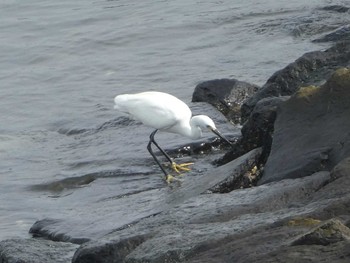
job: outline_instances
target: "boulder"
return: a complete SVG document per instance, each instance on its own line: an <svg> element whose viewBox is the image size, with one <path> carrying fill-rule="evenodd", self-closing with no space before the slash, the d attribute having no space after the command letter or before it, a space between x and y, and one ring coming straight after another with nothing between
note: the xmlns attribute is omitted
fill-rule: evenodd
<svg viewBox="0 0 350 263"><path fill-rule="evenodd" d="M206 81L197 85L193 94L192 98L192 102L206 102L216 107L219 111L225 115L227 119L234 123L240 123L240 116L241 118L240 107L244 101L255 92L258 90L258 86L245 82L234 79L216 79L214 80Z"/></svg>
<svg viewBox="0 0 350 263"><path fill-rule="evenodd" d="M334 72L338 68L350 66L350 42L341 42L324 51L318 51L310 52L305 54L294 62L290 64L283 69L278 71L271 76L261 89L260 89L251 97L244 102L241 108L242 116L243 121L247 119L257 103L259 101L264 98L271 97L288 96L293 94L298 90L300 86L319 85L325 82Z"/></svg>
<svg viewBox="0 0 350 263"><path fill-rule="evenodd" d="M280 106L274 126L274 131L271 152L268 158L264 169L264 173L258 184L262 184L273 181L289 178L296 178L306 176L318 171L325 170L329 171L341 160L350 154L350 135L349 131L350 123L350 69L343 68L336 71L330 79L325 84L320 87L311 86L302 88L294 95Z"/></svg>
<svg viewBox="0 0 350 263"><path fill-rule="evenodd" d="M322 84L331 76L338 67L345 66L350 66L350 42L341 42L325 51L317 51L304 54L303 56L283 69L277 72L269 78L265 85L243 103L241 110L242 121L244 121L242 129L242 138L231 152L225 155L218 163L225 163L235 158L239 155L257 147L262 147L263 151L260 162L262 166L266 161L270 153L277 109L281 103L285 101L298 90L300 86ZM342 37L346 36L344 30L336 36Z"/></svg>

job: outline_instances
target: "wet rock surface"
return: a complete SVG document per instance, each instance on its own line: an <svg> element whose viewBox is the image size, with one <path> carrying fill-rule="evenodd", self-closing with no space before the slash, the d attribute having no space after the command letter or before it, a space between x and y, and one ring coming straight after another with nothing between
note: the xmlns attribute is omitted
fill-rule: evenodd
<svg viewBox="0 0 350 263"><path fill-rule="evenodd" d="M334 219L330 219L332 220L327 221L311 230L307 233L299 237L294 241L293 241L292 245L321 245L326 246L333 243L350 240L350 229L343 224L338 220Z"/></svg>
<svg viewBox="0 0 350 263"><path fill-rule="evenodd" d="M325 249L321 249L314 244L307 247L294 242L302 236L317 231L312 229L319 224L321 228L327 229L328 221L322 225L322 221L330 216L329 209L332 209L332 217L341 217L345 222L349 219L345 216L348 212L341 209L344 203L349 202L350 194L330 196L327 191L327 187L338 188L346 182L337 180L343 177L349 183L350 169L345 169L344 164L340 164L343 168L335 168L332 172L333 176L328 172L321 172L299 179L288 179L261 186L234 191L224 194L204 194L190 198L173 208L152 218L147 218L133 227L108 235L97 241L93 241L83 244L77 251L74 257L74 262L120 262L112 261L113 257L96 260L96 251L103 251L103 255L114 255L121 247L128 250L127 255L121 262L230 262L234 260L240 262L277 262L282 253L290 254L294 251L297 255L284 262L298 262L306 257L314 261L324 258L332 258L341 257L349 246L348 240L343 238ZM347 236L347 227L335 220L338 228L330 227L328 229L338 229ZM337 178L338 173L346 173L346 176ZM325 243L318 246L324 247ZM136 246L130 246L130 242Z"/></svg>
<svg viewBox="0 0 350 263"><path fill-rule="evenodd" d="M101 259L97 261L94 257L97 251L104 251L103 254L115 255L120 247L129 248L131 242L140 242L140 234L145 240L135 248L130 249L123 262L176 262L202 260L206 258L205 262L222 262L222 254L220 258L212 255L203 257L210 251L225 247L230 241L240 246L237 252L242 253L241 249L240 238L248 235L251 245L255 244L254 233L259 236L261 234L259 229L269 228L272 233L276 227L271 226L278 220L287 219L296 215L305 215L318 209L314 204L297 205L289 210L285 208L292 202L298 203L321 187L329 178L329 173L319 173L312 176L297 180L287 180L274 183L268 186L262 186L235 191L225 194L205 194L193 197L173 208L152 218L147 218L133 227L108 235L101 239L83 244L76 252L73 262L119 262L113 261L113 257ZM302 230L296 231L295 227L287 231L286 227L284 235L301 234ZM271 233L264 238L270 237L269 241L273 239L277 245L276 235ZM231 260L236 257L235 250L229 250Z"/></svg>
<svg viewBox="0 0 350 263"><path fill-rule="evenodd" d="M2 263L37 263L41 262L52 263L63 263L70 262L72 257L78 246L70 243L60 242L56 242L48 240L38 239L12 239L0 242L0 257Z"/></svg>
<svg viewBox="0 0 350 263"><path fill-rule="evenodd" d="M273 139L271 152L265 166L265 174L259 182L260 184L281 179L301 177L309 175L317 171L332 169L338 162L350 154L350 133L346 131L350 128L350 69L339 69L333 75L325 84L320 87L311 86L302 88L286 102L281 104L274 127Z"/></svg>
<svg viewBox="0 0 350 263"><path fill-rule="evenodd" d="M87 215L92 211L101 215L100 221L84 219L84 224L79 224L79 221L68 218L63 220L47 219L40 220L35 223L30 230L32 234L58 241L65 241L80 244L89 240L93 240L102 237L111 232L126 228L133 225L137 224L145 218L151 217L168 210L190 198L205 192L210 188L219 189L220 185L223 181L228 182L227 177L231 176L233 178L243 173L252 166L260 154L260 149L256 149L227 164L219 167L210 173L206 173L200 176L192 178L190 182L179 186L175 184L168 187L164 187L159 189L154 189L130 196L131 199L129 204L132 205L135 199L144 198L147 202L142 209L138 207L138 213L140 217L135 217L133 222L129 222L125 223L122 218L118 218L115 214L120 206L117 200L111 200L110 205L106 205L102 207L92 207ZM150 191L155 192L154 199L148 201L145 197L150 194ZM98 232L86 231L88 227L99 230ZM112 218L117 218L112 223L108 223ZM134 206L129 209L134 211ZM80 214L83 218L86 215ZM128 199L127 195L124 199Z"/></svg>

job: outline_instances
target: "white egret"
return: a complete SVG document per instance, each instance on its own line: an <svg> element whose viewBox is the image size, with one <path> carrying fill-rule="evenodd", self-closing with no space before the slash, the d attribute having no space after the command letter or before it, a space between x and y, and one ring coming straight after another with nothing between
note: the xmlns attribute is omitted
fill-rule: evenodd
<svg viewBox="0 0 350 263"><path fill-rule="evenodd" d="M231 143L222 135L218 131L212 119L205 115L198 115L192 117L192 113L190 109L184 102L169 94L161 92L151 91L134 94L124 94L116 96L114 100L115 104L114 108L119 111L127 114L132 118L141 122L145 125L156 129L151 134L147 149L165 175L168 183L174 179L171 175L167 173L165 169L156 157L152 150L152 143L157 147L170 163L171 166L178 174L180 170L185 171L189 171L188 166L194 163L176 164L173 160L157 143L154 138L155 135L158 130L179 134L192 139L198 139L202 137L202 129L208 129L217 135L231 145Z"/></svg>

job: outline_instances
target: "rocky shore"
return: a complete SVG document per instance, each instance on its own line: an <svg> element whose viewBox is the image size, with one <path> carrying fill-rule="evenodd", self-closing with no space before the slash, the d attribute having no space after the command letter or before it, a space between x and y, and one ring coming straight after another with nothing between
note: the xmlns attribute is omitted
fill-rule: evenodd
<svg viewBox="0 0 350 263"><path fill-rule="evenodd" d="M187 184L172 191L159 192L159 206L134 222L98 235L94 238L76 235L73 229L65 229L59 220L46 219L36 222L30 230L33 238L0 241L0 258L2 263L34 263L45 262L104 263L121 262L130 263L153 262L201 262L350 262L350 79L350 52L349 31L346 26L337 31L317 41L333 41L333 46L327 50L308 53L275 74L261 87L234 79L212 80L198 85L193 95L193 101L205 101L215 106L233 123L242 123L242 137L237 140L235 147L216 162L219 166L212 171L196 177ZM112 217L108 220L118 220Z"/></svg>

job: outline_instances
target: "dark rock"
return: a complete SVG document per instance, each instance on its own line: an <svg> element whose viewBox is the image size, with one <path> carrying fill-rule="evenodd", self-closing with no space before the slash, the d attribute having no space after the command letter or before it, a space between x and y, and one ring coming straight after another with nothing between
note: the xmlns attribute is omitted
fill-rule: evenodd
<svg viewBox="0 0 350 263"><path fill-rule="evenodd" d="M272 148L264 169L264 174L259 183L260 184L287 178L295 178L309 175L317 171L326 170L330 170L341 160L350 154L350 135L349 131L350 123L350 70L344 68L336 71L330 79L322 86L318 88L313 86L302 88L286 102L280 105L280 110L275 121Z"/></svg>
<svg viewBox="0 0 350 263"><path fill-rule="evenodd" d="M285 96L283 97L273 97L267 98L260 100L254 108L248 119L243 126L241 131L243 137L241 142L245 147L245 149L251 149L262 146L263 147L262 162L265 163L268 156L270 152L272 140L272 136L274 129L274 122L275 122L278 105L287 100L290 96Z"/></svg>
<svg viewBox="0 0 350 263"><path fill-rule="evenodd" d="M292 245L321 245L325 246L334 243L346 240L350 240L350 229L343 224L339 220L331 219L314 228L308 232L299 237L294 241L293 240Z"/></svg>
<svg viewBox="0 0 350 263"><path fill-rule="evenodd" d="M50 263L64 263L71 262L71 259L78 246L70 243L56 242L48 240L38 239L12 239L8 240L0 241L0 262L5 263L43 263L41 262Z"/></svg>
<svg viewBox="0 0 350 263"><path fill-rule="evenodd" d="M227 193L233 190L243 188L250 187L255 184L259 175L258 170L259 161L261 154L261 150L262 149L258 148L252 151L256 153L250 157L246 159L245 165L246 167L239 172L230 173L226 178L214 186L209 189L208 192L215 193Z"/></svg>
<svg viewBox="0 0 350 263"><path fill-rule="evenodd" d="M230 140L232 144L230 150L214 162L217 165L222 165L227 163L243 155L250 150L246 148L246 146L242 141L242 136L238 137L234 140Z"/></svg>
<svg viewBox="0 0 350 263"><path fill-rule="evenodd" d="M236 138L230 151L215 162L219 165L221 165L233 160L253 149L258 147L262 147L262 153L256 164L259 169L265 162L270 152L272 141L272 134L274 130L274 120L275 122L277 108L279 104L287 100L290 96L286 96L282 97L277 97L265 98L258 102L252 113L244 124L241 130L242 136L241 138ZM240 183L243 187L255 185L255 182L249 182L248 184Z"/></svg>
<svg viewBox="0 0 350 263"><path fill-rule="evenodd" d="M283 69L277 72L270 77L264 86L260 89L251 97L244 102L241 108L242 114L242 119L247 119L257 103L259 101L264 98L271 97L276 97L290 95L294 94L300 86L315 85L319 85L325 82L334 72L337 68L350 66L350 42L341 42L324 51L316 51L307 53Z"/></svg>
<svg viewBox="0 0 350 263"><path fill-rule="evenodd" d="M235 79L217 79L204 82L197 85L193 94L192 102L207 102L215 107L226 116L227 119L234 123L240 123L240 119L241 115L240 110L241 103L258 90L258 86L245 82L239 81Z"/></svg>

